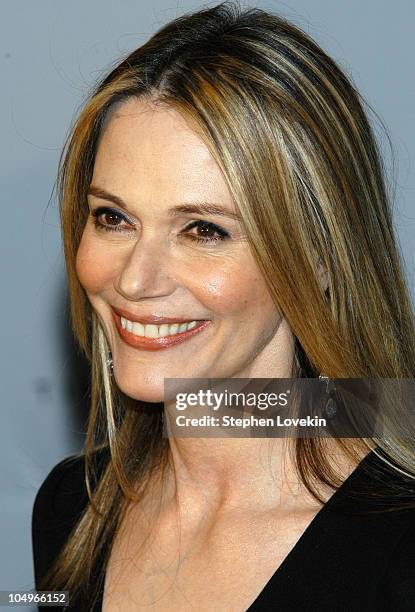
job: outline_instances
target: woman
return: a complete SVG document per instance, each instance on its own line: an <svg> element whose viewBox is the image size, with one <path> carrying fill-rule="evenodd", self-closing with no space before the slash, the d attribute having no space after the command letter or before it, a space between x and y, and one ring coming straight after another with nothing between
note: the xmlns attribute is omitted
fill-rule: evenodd
<svg viewBox="0 0 415 612"><path fill-rule="evenodd" d="M73 127L61 164L58 183L74 332L92 367L91 406L85 452L56 465L39 490L33 512L33 542L37 589L70 591L70 610L320 610L413 610L415 600L414 445L396 436L341 438L184 438L163 436L163 416L172 415L172 402L163 399L164 378L393 378L414 378L415 350L413 313L392 228L391 214L378 150L358 93L336 64L302 31L273 14L226 3L172 21L126 58L97 86Z"/></svg>

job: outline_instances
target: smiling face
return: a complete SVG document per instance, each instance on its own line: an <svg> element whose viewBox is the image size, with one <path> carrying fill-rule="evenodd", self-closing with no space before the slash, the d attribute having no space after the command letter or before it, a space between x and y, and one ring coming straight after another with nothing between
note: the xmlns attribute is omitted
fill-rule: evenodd
<svg viewBox="0 0 415 612"><path fill-rule="evenodd" d="M150 402L163 401L163 378L290 377L293 354L293 338L288 326L275 307L252 254L224 177L205 144L175 109L164 106L155 106L143 99L132 99L113 110L99 142L88 199L90 214L84 229L76 260L78 278L101 322L113 356L115 381L122 391L131 397ZM177 326L144 326L147 316L192 322L189 331ZM212 203L224 211L194 212L189 208Z"/></svg>

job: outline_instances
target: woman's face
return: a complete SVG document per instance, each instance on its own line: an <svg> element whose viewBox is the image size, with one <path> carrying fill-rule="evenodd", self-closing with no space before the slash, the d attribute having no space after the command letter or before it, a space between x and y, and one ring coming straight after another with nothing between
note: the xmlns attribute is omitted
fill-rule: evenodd
<svg viewBox="0 0 415 612"><path fill-rule="evenodd" d="M252 255L226 183L208 148L177 111L171 108L151 105L149 101L133 99L126 102L113 111L99 141L88 201L90 213L82 237L76 260L77 274L101 322L113 356L115 380L122 391L133 398L151 402L163 401L163 378L287 377L291 375L293 339L288 326L275 307ZM223 210L210 212L197 208L213 204ZM183 321L194 322L186 332Z"/></svg>

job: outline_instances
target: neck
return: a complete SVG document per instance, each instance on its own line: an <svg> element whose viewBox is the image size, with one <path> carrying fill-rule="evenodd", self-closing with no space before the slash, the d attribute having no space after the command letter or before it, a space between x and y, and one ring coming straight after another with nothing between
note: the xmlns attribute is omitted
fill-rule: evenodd
<svg viewBox="0 0 415 612"><path fill-rule="evenodd" d="M170 493L180 505L184 504L193 506L196 512L208 504L211 509L217 512L235 509L244 509L267 510L294 499L299 495L301 487L300 482L288 457L286 439L247 438L169 438L171 471L170 484Z"/></svg>
<svg viewBox="0 0 415 612"><path fill-rule="evenodd" d="M318 510L321 506L298 476L288 445L294 443L293 439L229 438L220 439L210 438L170 438L169 443L169 468L163 482L159 508L163 514L178 513L189 524L209 523L228 513L234 513L236 517L242 513L250 514L267 513L280 516ZM334 440L327 439L327 454L334 469L344 481L358 464L340 451ZM327 485L319 484L316 489L325 503L336 491Z"/></svg>

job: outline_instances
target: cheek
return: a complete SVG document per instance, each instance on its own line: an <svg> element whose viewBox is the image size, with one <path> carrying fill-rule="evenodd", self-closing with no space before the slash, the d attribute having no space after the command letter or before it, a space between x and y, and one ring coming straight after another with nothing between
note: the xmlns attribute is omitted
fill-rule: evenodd
<svg viewBox="0 0 415 612"><path fill-rule="evenodd" d="M232 315L237 316L241 319L251 319L253 315L257 315L259 311L265 314L276 312L276 308L272 300L267 287L261 276L257 267L251 259L240 257L239 260L233 260L220 265L202 266L197 277L197 290L201 301L213 312L219 315L227 316Z"/></svg>
<svg viewBox="0 0 415 612"><path fill-rule="evenodd" d="M105 244L90 238L86 230L82 237L78 250L76 258L76 270L79 281L86 291L91 294L98 293L106 288L113 279L117 271L117 260Z"/></svg>

